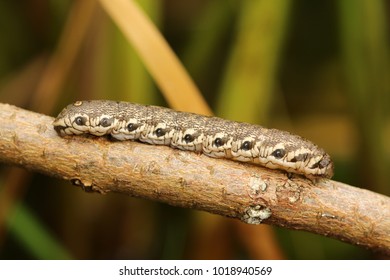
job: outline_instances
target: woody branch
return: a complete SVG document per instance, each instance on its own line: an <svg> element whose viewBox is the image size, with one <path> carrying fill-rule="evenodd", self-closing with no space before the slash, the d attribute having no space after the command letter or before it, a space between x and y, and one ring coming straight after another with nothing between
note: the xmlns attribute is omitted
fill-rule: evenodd
<svg viewBox="0 0 390 280"><path fill-rule="evenodd" d="M326 179L320 179L316 183L299 176L289 179L284 172L259 167L226 160L215 159L193 153L176 150L163 146L153 146L130 141L111 141L105 138L75 136L62 138L57 135L52 126L53 118L4 104L0 104L0 161L70 181L88 191L103 193L116 192L166 203L175 206L202 210L256 224L263 223L312 232L369 248L385 253L390 255L390 198L373 192Z"/></svg>

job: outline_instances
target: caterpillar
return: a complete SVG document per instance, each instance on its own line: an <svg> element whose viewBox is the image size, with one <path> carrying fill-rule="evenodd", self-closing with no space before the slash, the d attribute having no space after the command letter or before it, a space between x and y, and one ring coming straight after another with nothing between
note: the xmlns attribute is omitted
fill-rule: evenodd
<svg viewBox="0 0 390 280"><path fill-rule="evenodd" d="M165 145L173 148L201 153L214 158L224 158L242 162L247 162L273 169L278 169L302 175L308 178L324 177L330 179L333 175L333 163L329 155L315 144L301 137L288 132L275 129L270 129L257 125L233 121L190 113L177 111L163 107L105 100L93 100L91 101L78 101L65 107L53 122L54 128L60 136L70 135L91 134L97 136L109 135L118 140L137 140L141 142L157 145Z"/></svg>

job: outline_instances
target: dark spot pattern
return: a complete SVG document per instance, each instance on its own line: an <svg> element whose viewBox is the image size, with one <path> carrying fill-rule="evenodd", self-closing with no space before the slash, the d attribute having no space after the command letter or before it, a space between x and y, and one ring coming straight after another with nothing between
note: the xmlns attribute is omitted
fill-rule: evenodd
<svg viewBox="0 0 390 280"><path fill-rule="evenodd" d="M130 123L127 125L127 129L130 133L131 132L137 129L138 127L138 125L134 123Z"/></svg>
<svg viewBox="0 0 390 280"><path fill-rule="evenodd" d="M162 129L163 128L159 128L155 130L155 134L157 137L161 137L165 135L166 134L166 130Z"/></svg>
<svg viewBox="0 0 390 280"><path fill-rule="evenodd" d="M214 145L217 147L223 146L224 144L224 142L222 138L216 138L214 141Z"/></svg>
<svg viewBox="0 0 390 280"><path fill-rule="evenodd" d="M187 143L193 142L194 140L194 139L193 135L189 134L186 134L183 139L185 139L183 140Z"/></svg>
<svg viewBox="0 0 390 280"><path fill-rule="evenodd" d="M297 162L306 161L309 155L308 153L303 153L305 154L300 154L291 159L290 162Z"/></svg>
<svg viewBox="0 0 390 280"><path fill-rule="evenodd" d="M75 123L80 126L85 125L86 123L86 118L84 117L79 116L75 118Z"/></svg>
<svg viewBox="0 0 390 280"><path fill-rule="evenodd" d="M247 151L251 149L252 149L253 145L254 144L250 141L246 141L242 143L241 148L243 150Z"/></svg>
<svg viewBox="0 0 390 280"><path fill-rule="evenodd" d="M282 158L284 157L286 152L285 151L284 149L276 149L271 155L278 159Z"/></svg>
<svg viewBox="0 0 390 280"><path fill-rule="evenodd" d="M110 119L106 118L102 118L100 121L100 125L104 127L108 127L112 124L113 120L112 118Z"/></svg>

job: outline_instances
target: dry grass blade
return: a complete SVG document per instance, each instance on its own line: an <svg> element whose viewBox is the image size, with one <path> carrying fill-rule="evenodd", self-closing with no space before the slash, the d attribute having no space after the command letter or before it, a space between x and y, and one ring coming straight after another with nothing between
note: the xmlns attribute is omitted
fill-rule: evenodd
<svg viewBox="0 0 390 280"><path fill-rule="evenodd" d="M184 68L163 37L151 22L133 1L125 0L100 0L101 4L136 50L163 93L167 101L172 108L186 111L199 113L207 115L212 115L211 111L194 83L187 73Z"/></svg>

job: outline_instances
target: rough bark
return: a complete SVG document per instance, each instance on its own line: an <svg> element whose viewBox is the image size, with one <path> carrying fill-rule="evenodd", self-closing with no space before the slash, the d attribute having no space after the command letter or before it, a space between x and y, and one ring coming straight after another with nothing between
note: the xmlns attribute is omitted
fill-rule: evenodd
<svg viewBox="0 0 390 280"><path fill-rule="evenodd" d="M191 208L239 219L252 224L264 223L312 232L331 237L385 253L390 255L390 198L373 192L326 179L321 179L316 182L297 176L289 180L284 172L218 159L161 146L155 146L129 141L114 141L104 138L74 136L62 138L57 135L52 126L53 118L4 104L0 104L0 162L18 165L31 170L68 180L86 190L102 193L115 192L162 202L175 206Z"/></svg>

